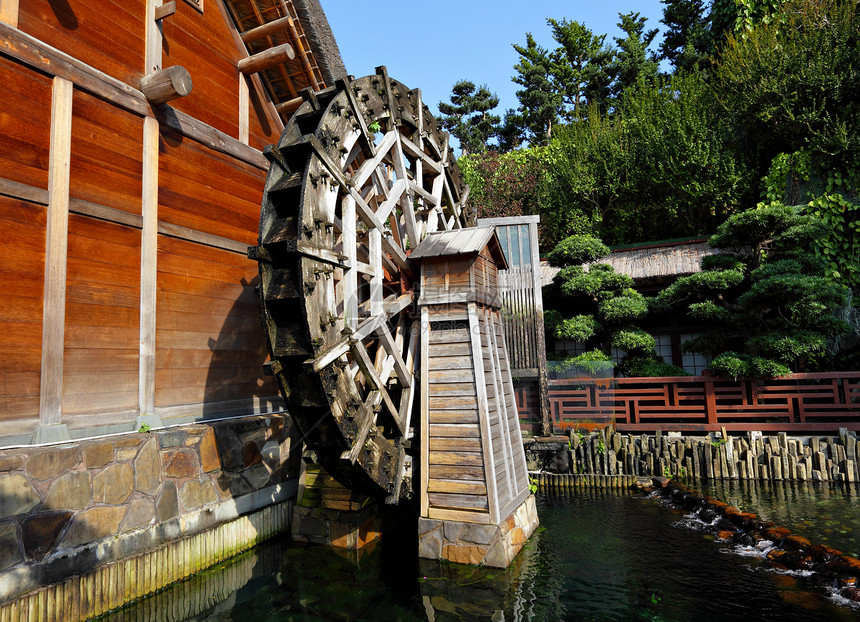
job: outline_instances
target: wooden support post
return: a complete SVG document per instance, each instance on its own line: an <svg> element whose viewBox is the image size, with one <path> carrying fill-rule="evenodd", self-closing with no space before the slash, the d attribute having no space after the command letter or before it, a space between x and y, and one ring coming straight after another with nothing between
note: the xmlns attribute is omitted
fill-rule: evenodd
<svg viewBox="0 0 860 622"><path fill-rule="evenodd" d="M139 87L149 102L155 104L159 104L189 95L193 86L190 74L184 67L177 65L150 74L141 79Z"/></svg>
<svg viewBox="0 0 860 622"><path fill-rule="evenodd" d="M139 423L153 423L145 419L154 415L156 322L157 260L158 202L158 157L159 125L156 119L148 117L144 119L143 135L142 214L140 287L140 342L139 365L139 412L142 419Z"/></svg>
<svg viewBox="0 0 860 622"><path fill-rule="evenodd" d="M241 73L246 74L253 74L275 66L287 60L292 60L296 57L292 46L288 43L284 43L238 61L238 68Z"/></svg>
<svg viewBox="0 0 860 622"><path fill-rule="evenodd" d="M241 73L238 78L239 94L239 117L238 121L239 131L239 142L245 144L249 144L250 101L250 89L247 76Z"/></svg>
<svg viewBox="0 0 860 622"><path fill-rule="evenodd" d="M39 426L59 426L62 422L62 396L68 232L73 86L70 81L57 77L53 79L51 121L45 261L43 304Z"/></svg>
<svg viewBox="0 0 860 622"><path fill-rule="evenodd" d="M714 382L709 380L703 383L705 398L706 420L709 425L718 425L716 407L716 402L714 390Z"/></svg>
<svg viewBox="0 0 860 622"><path fill-rule="evenodd" d="M162 27L162 23L157 17L157 12L161 5L161 0L147 0L146 5L145 34L145 48L144 69L143 74L148 75L162 69L162 46L163 42Z"/></svg>
<svg viewBox="0 0 860 622"><path fill-rule="evenodd" d="M3 22L13 27L17 28L18 24L19 4L19 0L0 0L0 22Z"/></svg>

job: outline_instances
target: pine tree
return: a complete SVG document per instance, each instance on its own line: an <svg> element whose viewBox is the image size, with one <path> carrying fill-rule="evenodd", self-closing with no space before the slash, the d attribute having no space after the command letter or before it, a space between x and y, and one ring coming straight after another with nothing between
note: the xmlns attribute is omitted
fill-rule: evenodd
<svg viewBox="0 0 860 622"><path fill-rule="evenodd" d="M470 81L460 80L452 87L451 103L439 102L439 109L443 116L440 120L441 124L460 140L460 146L463 154L484 152L487 148L487 143L499 130L500 117L489 113L499 104L499 99L495 94L491 93L486 85L478 87Z"/></svg>

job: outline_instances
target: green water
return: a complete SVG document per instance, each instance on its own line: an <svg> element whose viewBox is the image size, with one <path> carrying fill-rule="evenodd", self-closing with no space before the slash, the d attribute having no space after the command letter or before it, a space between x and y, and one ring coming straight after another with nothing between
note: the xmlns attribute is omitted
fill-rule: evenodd
<svg viewBox="0 0 860 622"><path fill-rule="evenodd" d="M700 491L736 506L743 511L755 512L765 520L772 521L810 539L814 543L826 544L854 557L860 557L860 489L855 485L849 486L827 482L808 483L794 482L773 483L769 482L743 481L696 485Z"/></svg>
<svg viewBox="0 0 860 622"><path fill-rule="evenodd" d="M151 620L250 621L258 622L297 621L416 620L445 621L575 620L688 622L718 620L826 621L860 620L860 610L838 605L822 590L804 583L804 578L777 574L767 569L758 558L736 555L732 549L690 526L685 514L654 499L620 492L594 490L561 495L540 494L537 506L542 526L508 570L493 570L416 559L413 524L405 520L376 547L359 555L345 555L324 547L299 547L284 541L271 543L141 603L108 617L113 621ZM177 589L184 591L174 599L170 594Z"/></svg>

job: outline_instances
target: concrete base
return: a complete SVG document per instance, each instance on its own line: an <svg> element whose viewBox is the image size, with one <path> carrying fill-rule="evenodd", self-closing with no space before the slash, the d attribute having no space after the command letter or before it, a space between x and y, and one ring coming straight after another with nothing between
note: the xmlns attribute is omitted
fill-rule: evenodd
<svg viewBox="0 0 860 622"><path fill-rule="evenodd" d="M530 494L515 510L498 525L490 524L481 524L425 518L419 518L419 558L445 560L452 562L502 568L508 567L539 524L534 495Z"/></svg>
<svg viewBox="0 0 860 622"><path fill-rule="evenodd" d="M382 531L382 517L377 503L373 503L359 510L338 510L315 507L294 506L292 515L291 532L293 541L306 543L327 545L337 549L359 550L380 538Z"/></svg>
<svg viewBox="0 0 860 622"><path fill-rule="evenodd" d="M143 425L148 425L150 430L164 427L164 425L159 414L141 414L136 417L134 431L139 431Z"/></svg>
<svg viewBox="0 0 860 622"><path fill-rule="evenodd" d="M40 425L35 426L32 444L40 444L53 443L67 441L71 439L68 428L66 424Z"/></svg>

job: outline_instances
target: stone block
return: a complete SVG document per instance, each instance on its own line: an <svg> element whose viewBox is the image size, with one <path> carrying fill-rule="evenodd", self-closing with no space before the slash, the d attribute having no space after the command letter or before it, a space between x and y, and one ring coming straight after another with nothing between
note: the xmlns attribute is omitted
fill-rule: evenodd
<svg viewBox="0 0 860 622"><path fill-rule="evenodd" d="M137 447L148 437L143 434L139 434L135 435L130 435L122 438L114 442L116 449L123 449Z"/></svg>
<svg viewBox="0 0 860 622"><path fill-rule="evenodd" d="M498 568L506 568L510 563L514 556L510 549L505 539L499 538L493 545L484 557L483 561L483 565Z"/></svg>
<svg viewBox="0 0 860 622"><path fill-rule="evenodd" d="M446 541L452 543L456 543L460 538L465 525L463 523L456 521L442 521L443 536Z"/></svg>
<svg viewBox="0 0 860 622"><path fill-rule="evenodd" d="M93 477L93 503L119 504L124 503L134 490L134 473L130 463L116 463L107 467Z"/></svg>
<svg viewBox="0 0 860 622"><path fill-rule="evenodd" d="M27 462L27 473L35 480L42 481L51 479L62 473L69 471L82 462L82 452L79 446L62 448L50 448L30 455Z"/></svg>
<svg viewBox="0 0 860 622"><path fill-rule="evenodd" d="M216 478L216 488L219 495L222 499L235 498L246 494L252 491L250 484L239 474L227 471L221 471Z"/></svg>
<svg viewBox="0 0 860 622"><path fill-rule="evenodd" d="M88 469L98 469L103 467L114 459L114 446L113 442L99 442L91 444L85 445L83 449L85 464Z"/></svg>
<svg viewBox="0 0 860 622"><path fill-rule="evenodd" d="M500 531L498 527L494 525L484 524L467 524L460 537L462 541L474 544L487 545L491 544L494 539L499 537ZM446 539L453 541L449 538Z"/></svg>
<svg viewBox="0 0 860 622"><path fill-rule="evenodd" d="M178 451L162 454L163 470L164 477L179 478L198 477L201 473L201 466L196 452L191 449L182 449Z"/></svg>
<svg viewBox="0 0 860 622"><path fill-rule="evenodd" d="M155 517L155 504L149 499L143 498L133 499L129 505L129 509L122 523L121 530L124 532L149 525Z"/></svg>
<svg viewBox="0 0 860 622"><path fill-rule="evenodd" d="M252 489L257 490L265 486L268 482L271 475L267 467L262 464L257 464L256 466L246 469L242 472L243 477L247 480Z"/></svg>
<svg viewBox="0 0 860 622"><path fill-rule="evenodd" d="M437 525L436 529L421 533L418 542L418 554L420 558L431 559L442 559L442 529Z"/></svg>
<svg viewBox="0 0 860 622"><path fill-rule="evenodd" d="M471 545L461 546L450 544L443 545L442 557L447 560L456 563L479 565L487 554L487 549L481 546Z"/></svg>
<svg viewBox="0 0 860 622"><path fill-rule="evenodd" d="M207 427L199 442L198 448L202 469L204 473L215 471L221 469L221 461L219 456L215 433L212 428Z"/></svg>
<svg viewBox="0 0 860 622"><path fill-rule="evenodd" d="M330 538L332 547L345 549L356 548L357 543L357 539L354 527L345 523L339 522L334 522L329 525Z"/></svg>
<svg viewBox="0 0 860 622"><path fill-rule="evenodd" d="M16 525L12 522L0 523L0 571L1 571L23 561L23 556L19 545Z"/></svg>
<svg viewBox="0 0 860 622"><path fill-rule="evenodd" d="M243 467L248 468L257 464L261 463L262 459L261 453L256 441L246 441L243 446Z"/></svg>
<svg viewBox="0 0 860 622"><path fill-rule="evenodd" d="M26 558L33 561L40 561L53 550L63 530L74 514L69 511L55 513L41 514L28 517L22 521L21 529L22 533L22 542Z"/></svg>
<svg viewBox="0 0 860 622"><path fill-rule="evenodd" d="M212 482L208 478L201 480L191 480L186 482L180 490L179 497L182 503L183 507L187 510L198 508L217 501L218 497Z"/></svg>
<svg viewBox="0 0 860 622"><path fill-rule="evenodd" d="M174 482L170 480L164 482L161 492L156 503L156 514L159 521L164 522L179 515L178 502L178 496L176 487Z"/></svg>
<svg viewBox="0 0 860 622"><path fill-rule="evenodd" d="M23 459L21 456L11 455L0 456L0 472L6 472L20 469L23 465Z"/></svg>
<svg viewBox="0 0 860 622"><path fill-rule="evenodd" d="M156 439L150 439L140 450L137 457L134 461L134 471L135 489L140 492L150 495L154 495L158 490L161 484L162 478L162 466Z"/></svg>
<svg viewBox="0 0 860 622"><path fill-rule="evenodd" d="M276 441L268 440L259 451L264 462L269 468L274 469L280 465L281 461L281 456L280 445Z"/></svg>
<svg viewBox="0 0 860 622"><path fill-rule="evenodd" d="M233 470L242 468L243 464L243 451L242 444L233 430L225 425L219 425L214 428L222 469L228 469Z"/></svg>
<svg viewBox="0 0 860 622"><path fill-rule="evenodd" d="M164 449L167 448L177 447L182 445L187 436L187 432L180 429L169 429L171 430L160 431L156 433L158 438L160 448Z"/></svg>
<svg viewBox="0 0 860 622"><path fill-rule="evenodd" d="M82 509L90 505L91 498L90 475L88 471L74 471L59 477L52 485L43 505L43 509L50 510Z"/></svg>
<svg viewBox="0 0 860 622"><path fill-rule="evenodd" d="M116 535L127 508L123 506L102 506L88 509L78 513L59 544L61 548L68 549Z"/></svg>
<svg viewBox="0 0 860 622"><path fill-rule="evenodd" d="M35 507L41 500L37 492L23 474L14 473L0 476L0 519L27 513Z"/></svg>

